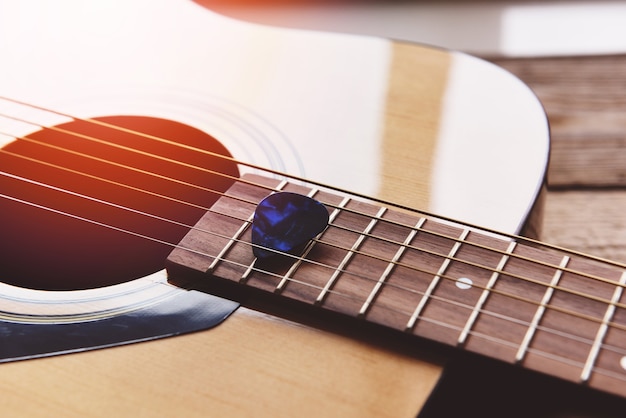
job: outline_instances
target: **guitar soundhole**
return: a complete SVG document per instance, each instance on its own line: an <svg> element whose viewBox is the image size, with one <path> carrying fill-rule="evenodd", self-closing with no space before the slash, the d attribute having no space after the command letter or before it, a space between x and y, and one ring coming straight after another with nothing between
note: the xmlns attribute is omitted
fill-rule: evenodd
<svg viewBox="0 0 626 418"><path fill-rule="evenodd" d="M11 153L0 153L0 167L17 178L0 177L0 192L31 204L0 198L0 281L27 288L53 290L85 289L112 285L142 277L162 269L166 256L188 231L187 225L194 225L219 195L207 189L223 192L233 183L229 176L238 177L238 168L233 162L182 147L157 141L147 136L83 121L74 121L57 126L65 132L45 128L26 137L55 147L19 139L3 147ZM229 156L225 147L206 133L177 122L149 117L131 116L111 116L97 119L133 131L174 140L178 143ZM165 160L89 140L79 135L98 138L169 159ZM228 176L217 175L190 166L203 167ZM25 159L11 154L18 154L29 158Z"/></svg>

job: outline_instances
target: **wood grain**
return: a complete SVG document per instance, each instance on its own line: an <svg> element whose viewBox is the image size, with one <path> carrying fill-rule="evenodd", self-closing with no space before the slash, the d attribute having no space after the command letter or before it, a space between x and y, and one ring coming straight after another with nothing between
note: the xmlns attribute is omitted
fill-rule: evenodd
<svg viewBox="0 0 626 418"><path fill-rule="evenodd" d="M0 379L0 408L14 417L163 417L252 416L257 412L272 417L289 417L297 412L306 416L379 417L413 416L424 400L420 394L430 393L430 378L420 379L430 368L434 374L438 369L428 363L417 362L405 355L358 340L310 328L245 309L239 309L225 324L212 330L146 343L29 361L3 364Z"/></svg>
<svg viewBox="0 0 626 418"><path fill-rule="evenodd" d="M547 242L560 246L564 246L601 257L621 262L626 264L626 190L552 190L547 195L544 214L543 227L543 239Z"/></svg>
<svg viewBox="0 0 626 418"><path fill-rule="evenodd" d="M380 189L377 194L379 197L412 207L428 208L432 192L432 177L434 157L440 126L440 111L446 87L451 58L450 54L440 50L431 49L409 44L393 43L390 76L386 100L386 113L383 140L383 144L381 148L382 172ZM414 77L415 68L429 75L428 77ZM414 193L405 193L408 189ZM409 148L412 152L406 153Z"/></svg>
<svg viewBox="0 0 626 418"><path fill-rule="evenodd" d="M552 140L551 161L548 175L549 191L546 197L542 238L548 242L567 247L605 258L626 262L626 156L626 55L604 56L550 57L538 58L489 58L492 62L512 72L532 88L545 107L551 127Z"/></svg>
<svg viewBox="0 0 626 418"><path fill-rule="evenodd" d="M567 57L559 58L493 58L492 62L510 71L531 87L545 107L550 122L552 134L552 155L549 173L549 184L554 187L585 186L605 186L626 187L626 116L626 55L610 56Z"/></svg>

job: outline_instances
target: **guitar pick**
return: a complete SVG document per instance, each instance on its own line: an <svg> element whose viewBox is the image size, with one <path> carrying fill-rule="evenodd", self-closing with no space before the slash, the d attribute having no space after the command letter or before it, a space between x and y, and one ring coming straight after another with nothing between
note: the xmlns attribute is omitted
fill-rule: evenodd
<svg viewBox="0 0 626 418"><path fill-rule="evenodd" d="M260 202L255 210L252 227L252 235L253 253L259 259L269 258L280 253L297 254L314 237L326 228L329 218L328 211L323 204L309 197L289 192L281 192L270 195Z"/></svg>

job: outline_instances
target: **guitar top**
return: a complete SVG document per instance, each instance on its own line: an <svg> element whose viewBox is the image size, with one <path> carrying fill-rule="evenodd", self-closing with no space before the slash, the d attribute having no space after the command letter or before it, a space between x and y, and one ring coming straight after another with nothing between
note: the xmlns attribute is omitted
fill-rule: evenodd
<svg viewBox="0 0 626 418"><path fill-rule="evenodd" d="M3 322L25 325L35 322L96 322L160 303L162 299L188 292L169 282L164 270L167 255L237 179L268 169L368 196L506 233L532 231L548 158L549 131L541 105L525 85L499 68L464 54L379 39L271 28L230 20L186 0L84 2L73 0L41 1L37 5L0 0L0 49L5 64L0 71L0 184L2 224L0 307ZM265 313L265 307L251 302L213 329L137 344L1 364L2 407L17 416L60 415L92 416L131 415L253 415L292 416L303 411L326 416L415 416L439 379L444 358L427 344L386 337L338 322L303 320L300 310ZM2 344L16 344L4 336Z"/></svg>

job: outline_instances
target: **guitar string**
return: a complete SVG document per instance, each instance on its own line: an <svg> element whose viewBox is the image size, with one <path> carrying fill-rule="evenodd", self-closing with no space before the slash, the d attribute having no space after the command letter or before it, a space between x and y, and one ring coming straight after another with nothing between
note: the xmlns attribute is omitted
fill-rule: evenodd
<svg viewBox="0 0 626 418"><path fill-rule="evenodd" d="M15 120L19 120L25 123L29 123L44 129L50 129L71 134L77 135L84 139L93 140L133 152L137 152L141 154L151 156L171 162L178 163L178 161L170 159L149 153L144 152L127 147L122 146L103 140L61 129L54 127L48 127L32 122L30 122L20 118L16 118L12 116L5 116ZM552 268L558 268L565 272L569 272L574 274L594 280L603 282L611 285L624 286L605 278L578 271L568 268L564 268L545 262L522 256L517 254L513 254L512 257L531 262L537 265L541 265ZM131 132L136 135L156 139L160 138L130 130L102 122L88 119L84 119L82 120L105 125L115 129L122 130L126 132ZM508 257L512 255L504 254L504 251L494 248L477 244L463 240L463 243L480 248L486 249L490 251L495 252ZM583 254L564 249L560 249L560 251L590 259L595 259L597 258ZM223 174L197 166L187 165L196 169L202 170L216 175L223 176ZM626 268L626 265L622 265L608 260L597 260L620 267ZM529 240L523 237L517 237L511 236L519 242L528 242ZM209 152L207 153L234 161L232 158L223 156L219 154ZM593 296L581 293L580 296L594 299ZM169 140L161 139L163 141L177 145L182 145ZM45 110L47 111L70 117L70 115L56 112L49 110ZM424 212L414 211L420 213L434 217L434 215L431 215ZM196 148L195 150L202 152L207 152L206 150L198 149ZM400 224L400 226L412 228L412 226ZM454 237L443 236L446 238L457 239ZM44 108L33 106L38 109L44 110ZM235 178L231 176L226 176L229 178L235 180ZM536 243L545 246L545 244L534 241ZM76 153L71 150L67 150L65 151ZM364 216L370 216L362 213L360 214ZM88 155L77 153L83 156L87 156ZM462 223L456 222L457 224L466 225ZM40 144L45 146L48 144L42 143ZM431 233L431 235L437 235L437 233ZM525 279L522 276L517 278ZM201 186L195 186L201 189ZM440 219L444 219L446 218L438 217ZM276 173L275 171L271 171L269 172ZM384 220L382 221L389 222L388 220ZM89 157L95 159L97 157ZM485 231L490 231L482 228ZM597 301L606 302L602 300Z"/></svg>
<svg viewBox="0 0 626 418"><path fill-rule="evenodd" d="M572 290L548 284L510 272L491 268L480 264L447 255L443 255L434 251L413 246L377 236L370 233L365 233L340 225L334 225L334 226L356 234L375 239L398 246L403 246L409 249L425 252L443 259L447 259L493 273L502 274L544 287L551 287L561 291L567 293L593 300L605 304L609 304L608 300ZM70 170L58 165L41 161L30 157L27 157L1 149L0 152L17 157L47 165L58 169L65 170L82 175L83 172L76 170ZM358 253L370 258L385 262L390 261L383 257L359 252ZM103 181L109 182L122 187L128 187L124 184L108 180L97 176L89 175L90 177ZM149 193L164 198L169 198L164 195L147 191L139 188L128 186L130 188L134 190ZM522 298L518 296L510 294L502 294L511 297L536 305L536 302ZM419 271L416 267L408 265L396 261L392 264ZM437 234L420 228L419 232L432 234L441 236L448 239L455 239L446 235ZM216 194L220 194L217 190L201 187L202 190L211 192ZM91 157L82 153L78 153L72 150L67 151L86 157ZM257 185L253 182L245 181L246 184ZM626 305L617 304L616 307L626 307ZM498 290L494 289L490 293L498 293ZM597 320L597 318L589 317L585 319ZM204 210L209 210L209 208L203 207L199 207ZM129 167L121 165L130 169L137 169L134 167ZM435 273L423 271L428 274L433 274ZM271 190L271 188L265 186L265 189ZM574 314L568 311L563 313ZM255 204L253 202L247 201L247 203ZM179 200L178 203L186 203ZM463 239L463 243L469 243ZM143 169L139 171L146 173ZM39 141L32 141L39 144ZM347 250L344 247L339 249ZM448 280L455 280L451 278Z"/></svg>
<svg viewBox="0 0 626 418"><path fill-rule="evenodd" d="M378 239L391 244L405 247L408 249L420 250L436 256L459 262L469 266L498 273L499 274L504 273L511 277L526 281L538 285L552 287L559 290L558 286L551 286L545 283L513 273L491 268L480 264L440 254L430 250L418 248L411 245L405 245L398 241L383 238L369 233L365 233L343 226L336 226L347 231L362 235L368 238ZM122 187L129 188L133 190L147 193L160 198L174 201L178 203L185 204L204 210L209 210L209 208L187 202L164 195L128 185L86 173L43 161L4 150L0 150L5 154L46 165L58 169L63 170L113 184ZM578 292L570 289L559 289L565 292L569 293L603 303L608 303L608 300ZM91 158L92 156L63 148L54 146L54 148L66 151L87 158ZM444 238L453 239L449 236L431 231L427 231L423 229L419 229L419 231ZM111 164L135 170L137 168L111 162ZM202 190L218 194L220 193L213 189L201 187ZM26 138L27 141L46 146L50 145ZM371 256L371 258L376 258L382 261L387 261L384 257ZM457 240L457 241L469 244L466 240ZM143 170L137 170L143 173L150 173ZM108 162L110 161L97 158L98 160ZM256 183L246 182L247 184L256 185ZM159 177L169 179L168 177L158 175ZM189 183L183 183L189 186ZM268 190L272 189L267 187Z"/></svg>
<svg viewBox="0 0 626 418"><path fill-rule="evenodd" d="M49 129L68 134L77 136L85 140L89 140L123 149L127 151L140 153L140 154L187 166L191 168L198 169L215 175L261 187L264 187L269 190L266 186L256 185L245 180L218 172L193 165L183 163L175 160L121 145L97 138L54 127L47 127L18 117L0 115L37 126L43 129ZM60 150L84 157L111 164L143 173L172 181L206 191L213 191L204 187L174 179L151 172L121 164L72 150L24 137L18 139L30 142ZM546 262L537 260L517 254L505 254L508 256L540 265L551 268L557 268L564 272L572 273L584 277L616 286L624 286L605 278L582 272L569 268L565 268ZM549 284L541 283L526 277L510 273L506 273L507 275L543 286L547 286L593 300L603 303L608 303L608 300L585 293L563 288ZM454 240L472 246L503 255L505 251L488 246L475 243L432 231L428 231L418 228L422 232L428 233L432 235ZM415 229L414 227L399 222L395 222L385 219L381 219L381 221L391 223L401 227ZM343 210L371 218L371 216L364 213L352 210L348 208L343 208ZM490 268L480 265L473 265L476 267L486 269ZM401 245L401 243L388 240L391 244ZM524 241L523 237L517 237L518 241ZM1 131L5 136L10 134ZM570 250L565 250L567 253L572 254ZM142 133L131 131L138 135ZM503 273L505 272L495 271L497 273ZM583 257L588 258L585 254ZM462 260L454 260L463 262Z"/></svg>
<svg viewBox="0 0 626 418"><path fill-rule="evenodd" d="M605 303L609 302L609 301L599 298L595 298L598 301ZM591 295L581 294L583 293L577 295L584 297L589 297L593 298ZM489 269L489 268L483 266L477 265L473 265L480 268ZM135 150L127 147L123 147L124 149L132 151L137 151ZM497 272L506 274L510 276L515 276L510 273L502 272ZM64 130L60 130L70 134L75 134L75 133L68 131ZM111 144L107 142L109 141L104 141L96 139L96 141L102 142L106 142L107 144ZM575 271L571 271L576 274L583 275L581 274L583 273ZM78 135L85 139L89 139L90 138L83 136L85 135ZM571 293L573 293L568 289L562 289L560 290L567 291ZM520 276L519 278L523 280L528 280L528 279ZM536 260L529 259L529 261L537 263L536 262ZM470 245L474 243L472 243L464 241L464 243L470 244ZM33 123L23 120L22 119L23 122L28 123ZM43 128L47 128L41 125L37 125ZM220 175L223 173L217 173L213 171L213 173L215 173ZM538 283L536 284L544 285L546 285L542 283ZM430 231L422 231L424 232L431 233ZM487 247L487 249L492 250L494 249ZM408 227L407 225L403 225L401 226ZM462 260L456 260L458 261L465 262ZM401 243L397 243L395 244L401 245ZM42 145L46 145L47 144L41 143ZM137 134L142 134L140 133L134 132ZM455 238L449 237L446 238L450 238L454 239ZM354 232L359 233L358 231L354 231ZM614 284L613 282L609 282L609 283ZM116 126L114 125L110 125L114 127ZM568 269L564 269L565 272ZM364 214L363 214L361 215L368 216ZM550 266L553 267L557 267L555 266ZM242 179L238 179L239 181ZM597 279L601 279L603 278L599 278Z"/></svg>
<svg viewBox="0 0 626 418"><path fill-rule="evenodd" d="M594 298L598 301L599 301L603 303L606 303L609 302L600 298ZM579 296L586 297L590 298L590 295L583 294L579 293ZM529 279L520 276L517 278L519 278L523 280L527 280ZM474 265L480 268L486 268L486 267L478 265ZM570 293L572 293L572 291L568 290L566 290ZM510 276L514 276L516 275L508 274ZM545 284L539 283L536 284L544 285ZM459 261L464 262L463 260L459 260ZM358 233L358 231L354 231L354 232ZM70 131L65 131L68 132ZM41 144L44 145L46 144Z"/></svg>
<svg viewBox="0 0 626 418"><path fill-rule="evenodd" d="M230 238L213 232L200 229L194 226L190 226L180 222L165 218L152 214L144 212L107 201L64 189L56 186L52 186L47 184L8 173L0 172L0 174L16 179L52 189L61 192L87 199L103 204L126 210L166 222L176 224L190 229L194 229L227 239ZM493 316L499 317L510 322L518 323L527 327L531 324L518 318L513 318L508 316L482 309L478 309L480 313L484 313ZM536 302L519 296L492 289L493 293L498 293L506 297L514 298L535 305ZM434 295L430 295L430 299L440 300L446 303L456 304L467 309L476 310L470 306ZM337 270L336 268L313 260L299 258L300 261L304 261L308 263L315 264L328 269ZM406 288L392 284L387 283L386 285L395 287L403 291L414 293L424 296L424 292ZM356 274L350 271L342 270L341 273L355 276L368 281L375 282L376 279ZM414 267L414 266L405 265L407 268L434 276L436 273ZM593 341L572 334L566 334L569 339L582 339L589 345ZM345 251L349 250L348 248L318 240L319 243L330 245ZM566 335L560 331L551 329L547 327L539 327L543 330L548 332ZM60 213L64 213L66 216L79 217L78 215L74 216L66 212L60 211L50 208L50 210ZM227 214L221 214L227 216L242 222L246 222L246 220ZM255 203L232 196L227 197L244 201L252 205ZM439 275L443 278L452 281L457 280L446 275ZM101 222L90 220L85 218L84 220L104 226ZM573 316L581 316L567 310L562 311ZM620 324L615 324L609 323L608 325L614 327L620 327ZM289 278L290 281L303 283L297 279ZM369 257L372 255L362 252L358 252L365 256ZM123 232L125 230L112 226L112 228ZM240 240L236 241L249 245L253 245ZM167 245L175 247L175 244L167 243ZM344 297L352 297L349 295L341 294ZM615 347L611 351L619 350L619 348ZM135 235L131 230L126 232ZM396 313L406 313L398 310ZM588 318L597 321L597 318ZM381 258L381 261L389 261ZM390 310L392 308L384 307ZM166 242L160 241L162 244ZM604 348L608 348L607 344ZM480 289L480 286L475 286ZM145 237L152 240L152 238ZM339 227L335 225L333 227ZM398 265L402 265L400 262Z"/></svg>
<svg viewBox="0 0 626 418"><path fill-rule="evenodd" d="M626 270L626 264L580 252L529 238L506 233L461 221L409 207L386 201L382 199L322 183L315 181L235 159L235 158L178 142L170 139L142 132L90 118L82 118L62 112L0 95L1 100L49 113L127 133L162 143L189 150L237 164L312 185L361 198L411 212L464 226L513 239L519 242L543 247L621 268ZM604 278L565 268L563 272L569 272L595 280L604 281L610 285L619 285L611 280L606 282ZM529 258L522 258L527 261L553 268L559 268L558 266ZM53 127L46 126L35 122L23 120L23 122L45 129L53 129ZM504 255L509 255L500 249L484 246L483 248ZM20 118L0 113L0 116L20 120ZM409 228L413 226L397 223L397 225ZM481 245L469 242L463 242L471 245L479 247ZM100 139L110 145L115 146L117 145ZM201 170L207 170L201 167L192 166ZM371 216L361 212L362 216ZM395 222L381 219L386 222L391 223ZM513 254L512 256L521 258L519 255ZM169 162L177 163L175 159ZM213 173L219 176L223 173ZM158 158L161 156L151 155ZM454 240L454 237L447 237ZM260 187L266 186L256 185Z"/></svg>
<svg viewBox="0 0 626 418"><path fill-rule="evenodd" d="M7 195L0 194L1 197L79 220L149 240L203 256L213 257L212 255L176 244L169 243L155 238L91 219L59 210ZM528 346L526 352L535 354L577 367L583 367L584 363ZM514 348L518 347L517 343L488 335L474 330L470 330L470 335ZM592 340L579 336L573 335L546 327L542 327L543 330L584 343L591 344ZM423 316L419 319L457 331L462 331L461 327ZM473 310L472 306L438 297L432 299L440 300L445 303L452 303L458 306ZM258 273L281 278L280 274L261 269L255 266L253 270ZM621 348L602 343L604 348L622 355L626 353ZM323 287L291 278L290 281L319 290ZM355 299L355 296L339 292L330 288L329 293L349 299ZM608 374L616 374L610 370L594 365L594 372ZM482 313L498 317L507 320L507 316L480 309ZM406 312L386 306L383 308L409 317L410 312ZM231 260L223 259L223 261L246 269L247 265ZM515 318L515 322L526 325L530 323ZM626 381L626 376L616 375L614 376ZM245 245L254 245L245 241L239 241ZM232 239L231 237L223 236L223 238ZM422 292L415 291L415 293L422 294ZM209 232L214 235L218 235L213 232Z"/></svg>

